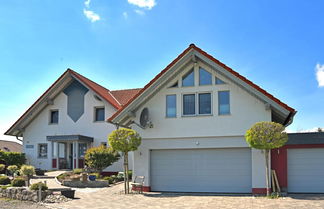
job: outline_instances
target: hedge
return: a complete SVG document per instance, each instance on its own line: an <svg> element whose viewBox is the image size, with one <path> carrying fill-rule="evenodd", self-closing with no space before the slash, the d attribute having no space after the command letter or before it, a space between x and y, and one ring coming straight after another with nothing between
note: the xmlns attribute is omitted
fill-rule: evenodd
<svg viewBox="0 0 324 209"><path fill-rule="evenodd" d="M24 164L26 160L25 155L24 153L16 152L9 152L1 151L0 149L0 161L4 161L8 167L8 165L17 165L19 167Z"/></svg>

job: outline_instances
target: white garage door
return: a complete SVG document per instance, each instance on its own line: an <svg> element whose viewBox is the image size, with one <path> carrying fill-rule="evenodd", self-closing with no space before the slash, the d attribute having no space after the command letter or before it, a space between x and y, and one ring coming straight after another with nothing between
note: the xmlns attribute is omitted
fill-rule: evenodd
<svg viewBox="0 0 324 209"><path fill-rule="evenodd" d="M247 148L239 148L235 149L205 149L183 150L151 150L151 191L193 192L213 192L236 193L251 193L251 183L252 179L251 162L251 149Z"/></svg>
<svg viewBox="0 0 324 209"><path fill-rule="evenodd" d="M288 192L305 193L324 193L324 148L311 148L307 149L288 149Z"/></svg>

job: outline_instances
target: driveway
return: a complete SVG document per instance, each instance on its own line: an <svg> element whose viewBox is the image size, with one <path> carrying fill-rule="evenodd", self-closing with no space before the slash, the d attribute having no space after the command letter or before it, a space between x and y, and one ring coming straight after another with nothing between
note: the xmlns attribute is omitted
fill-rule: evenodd
<svg viewBox="0 0 324 209"><path fill-rule="evenodd" d="M288 208L305 208L309 209L324 208L324 195L295 195L288 197L276 199L268 199L263 197L241 196L228 196L220 195L194 194L168 193L155 193L135 194L126 195L122 194L123 184L119 184L109 188L99 189L78 189L76 192L76 199L68 202L57 204L52 204L46 205L51 208L70 209L86 209L90 208L103 209L112 208L116 209L141 208L156 208L165 209L170 208L175 209L186 208L222 208L226 209L243 208L259 208L263 209L268 208L270 209L277 208L283 209Z"/></svg>

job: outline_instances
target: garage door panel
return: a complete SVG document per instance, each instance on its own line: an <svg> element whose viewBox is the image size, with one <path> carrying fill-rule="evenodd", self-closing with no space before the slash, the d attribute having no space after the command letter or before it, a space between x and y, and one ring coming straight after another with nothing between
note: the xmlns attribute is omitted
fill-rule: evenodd
<svg viewBox="0 0 324 209"><path fill-rule="evenodd" d="M251 193L251 150L248 148L238 148L236 149L206 149L184 150L153 150L151 153L151 187L152 191L166 191L189 192L216 192Z"/></svg>
<svg viewBox="0 0 324 209"><path fill-rule="evenodd" d="M324 193L324 148L309 148L307 149L288 149L288 192L311 193Z"/></svg>

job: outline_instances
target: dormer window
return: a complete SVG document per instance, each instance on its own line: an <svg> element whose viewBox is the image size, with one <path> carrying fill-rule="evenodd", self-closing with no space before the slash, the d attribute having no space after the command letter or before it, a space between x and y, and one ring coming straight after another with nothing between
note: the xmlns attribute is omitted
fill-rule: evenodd
<svg viewBox="0 0 324 209"><path fill-rule="evenodd" d="M52 124L58 124L59 116L59 111L57 110L51 110L50 113L50 118L49 123Z"/></svg>
<svg viewBox="0 0 324 209"><path fill-rule="evenodd" d="M194 70L192 70L194 69L190 70L187 74L182 77L182 85L183 87L194 86Z"/></svg>
<svg viewBox="0 0 324 209"><path fill-rule="evenodd" d="M104 107L95 107L95 112L94 110L95 114L94 120L95 122L104 121L105 119L105 111Z"/></svg>
<svg viewBox="0 0 324 209"><path fill-rule="evenodd" d="M202 68L200 68L199 71L199 85L211 85L212 83L212 74L204 69Z"/></svg>

